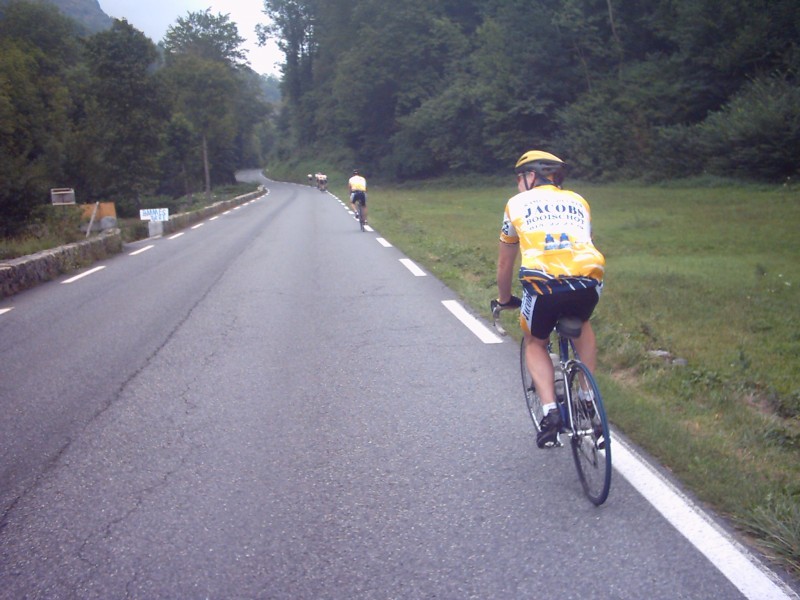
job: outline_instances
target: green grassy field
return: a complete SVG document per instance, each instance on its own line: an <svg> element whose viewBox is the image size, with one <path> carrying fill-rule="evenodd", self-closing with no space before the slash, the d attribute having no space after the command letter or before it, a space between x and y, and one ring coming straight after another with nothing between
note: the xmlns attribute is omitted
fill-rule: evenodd
<svg viewBox="0 0 800 600"><path fill-rule="evenodd" d="M577 183L570 186L591 202L595 242L607 258L606 286L595 317L601 363L598 374L612 424L656 457L704 501L729 518L767 554L800 574L800 275L800 189L792 187L769 188L722 183L714 187L684 186L593 185ZM407 187L370 186L369 221L382 235L457 291L474 310L488 317L488 303L495 294L495 267L498 234L505 201L515 190L513 178L468 184L440 182ZM344 199L345 189L334 185L330 190ZM507 328L515 330L511 316Z"/></svg>

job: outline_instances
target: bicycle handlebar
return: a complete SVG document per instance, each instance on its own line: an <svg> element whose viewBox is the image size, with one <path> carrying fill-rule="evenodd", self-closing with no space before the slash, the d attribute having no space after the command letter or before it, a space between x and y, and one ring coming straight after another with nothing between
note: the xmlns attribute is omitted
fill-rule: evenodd
<svg viewBox="0 0 800 600"><path fill-rule="evenodd" d="M500 313L505 310L515 309L521 307L521 299L512 295L508 303L502 305L497 299L493 299L490 303L493 321L493 325L500 335L505 336L508 334L499 322Z"/></svg>

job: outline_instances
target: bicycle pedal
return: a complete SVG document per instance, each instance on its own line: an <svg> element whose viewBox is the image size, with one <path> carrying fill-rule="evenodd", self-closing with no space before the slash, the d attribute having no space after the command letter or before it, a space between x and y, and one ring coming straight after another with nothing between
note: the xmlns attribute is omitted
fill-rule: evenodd
<svg viewBox="0 0 800 600"><path fill-rule="evenodd" d="M544 444L541 449L546 449L559 448L563 447L563 444L559 438L551 442L548 442Z"/></svg>

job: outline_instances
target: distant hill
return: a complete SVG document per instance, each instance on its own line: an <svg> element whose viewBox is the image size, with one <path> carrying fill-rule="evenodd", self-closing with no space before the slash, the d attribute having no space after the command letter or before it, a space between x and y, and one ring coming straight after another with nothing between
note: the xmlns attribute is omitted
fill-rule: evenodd
<svg viewBox="0 0 800 600"><path fill-rule="evenodd" d="M105 30L111 27L113 19L101 10L98 0L46 0L50 3L58 7L63 14L77 21L82 24L92 33Z"/></svg>

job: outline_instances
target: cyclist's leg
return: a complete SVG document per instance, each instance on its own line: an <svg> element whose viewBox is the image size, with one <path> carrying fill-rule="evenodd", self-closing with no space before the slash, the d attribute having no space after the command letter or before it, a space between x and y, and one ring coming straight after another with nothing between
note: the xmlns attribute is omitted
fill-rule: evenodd
<svg viewBox="0 0 800 600"><path fill-rule="evenodd" d="M580 337L573 341L578 355L582 361L593 374L595 371L597 357L596 340L594 332L589 320L583 322Z"/></svg>
<svg viewBox="0 0 800 600"><path fill-rule="evenodd" d="M526 357L527 366L543 407L556 403L554 387L554 367L547 348L549 339L557 318L556 307L552 297L533 294L525 288L520 313L520 323L525 337Z"/></svg>
<svg viewBox="0 0 800 600"><path fill-rule="evenodd" d="M599 291L596 287L568 293L571 297L569 310L571 314L580 318L583 322L580 336L573 341L577 353L581 361L592 373L595 371L597 358L596 339L592 326L589 320L599 300Z"/></svg>
<svg viewBox="0 0 800 600"><path fill-rule="evenodd" d="M547 347L548 340L535 337L526 331L525 333L526 363L536 390L539 395L542 406L546 406L555 403L554 378L554 368Z"/></svg>
<svg viewBox="0 0 800 600"><path fill-rule="evenodd" d="M362 202L361 202L363 214L363 218L364 222L367 222L367 196L366 192L365 192L362 197Z"/></svg>

